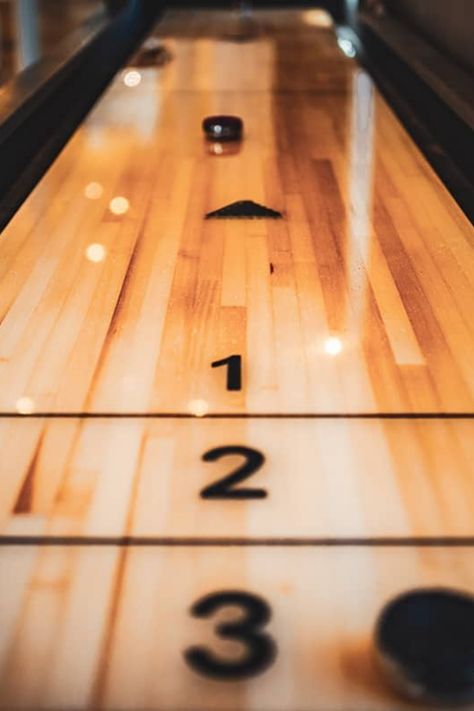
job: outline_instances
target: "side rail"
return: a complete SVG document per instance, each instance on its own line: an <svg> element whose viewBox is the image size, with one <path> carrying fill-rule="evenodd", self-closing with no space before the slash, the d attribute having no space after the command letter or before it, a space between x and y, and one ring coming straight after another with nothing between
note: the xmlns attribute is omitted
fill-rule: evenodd
<svg viewBox="0 0 474 711"><path fill-rule="evenodd" d="M474 223L474 164L472 160L474 153L474 84L468 74L420 37L390 17L377 17L367 12L361 12L352 26L356 41L359 58L368 70L404 125L470 220Z"/></svg>
<svg viewBox="0 0 474 711"><path fill-rule="evenodd" d="M114 5L114 10L100 12L63 43L55 54L44 59L26 69L3 87L0 93L0 231L4 227L47 169L118 69L133 51L159 14L161 7L159 0L129 0Z"/></svg>

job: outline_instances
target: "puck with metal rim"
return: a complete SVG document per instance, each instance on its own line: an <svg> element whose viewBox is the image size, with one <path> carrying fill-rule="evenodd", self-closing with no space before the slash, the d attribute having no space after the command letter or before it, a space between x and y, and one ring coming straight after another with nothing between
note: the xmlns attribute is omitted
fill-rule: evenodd
<svg viewBox="0 0 474 711"><path fill-rule="evenodd" d="M243 120L235 116L220 115L218 116L211 116L204 119L202 126L207 139L214 141L238 141L242 139L243 125Z"/></svg>
<svg viewBox="0 0 474 711"><path fill-rule="evenodd" d="M462 592L441 588L430 588L409 591L395 598L384 607L377 621L375 631L375 644L378 662L388 681L400 692L414 700L431 703L452 705L474 702L474 596Z"/></svg>

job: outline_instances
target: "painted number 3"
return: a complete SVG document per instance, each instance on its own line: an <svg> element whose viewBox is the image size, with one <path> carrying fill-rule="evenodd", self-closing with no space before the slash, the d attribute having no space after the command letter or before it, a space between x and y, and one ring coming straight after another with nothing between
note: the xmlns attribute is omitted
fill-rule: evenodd
<svg viewBox="0 0 474 711"><path fill-rule="evenodd" d="M191 647L184 652L185 659L191 668L202 675L223 681L234 681L258 675L267 669L276 659L277 648L273 639L261 630L271 618L271 610L265 600L253 594L239 591L222 591L205 596L196 602L191 609L191 614L198 618L208 618L223 608L230 607L239 607L243 614L235 621L220 622L215 629L216 635L222 639L238 641L245 647L244 653L235 659L227 659L219 656L210 649L204 646Z"/></svg>

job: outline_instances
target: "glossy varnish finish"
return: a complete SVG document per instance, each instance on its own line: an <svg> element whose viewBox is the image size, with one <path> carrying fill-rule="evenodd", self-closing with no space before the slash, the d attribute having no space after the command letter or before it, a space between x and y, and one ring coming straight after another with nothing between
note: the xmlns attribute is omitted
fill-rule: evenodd
<svg viewBox="0 0 474 711"><path fill-rule="evenodd" d="M415 706L389 692L377 671L371 647L371 631L382 605L393 596L412 587L440 585L474 590L474 553L473 549L367 548L226 548L88 547L8 548L0 549L0 562L9 582L2 575L0 599L6 622L0 644L3 708L92 709L127 710L144 709L214 711L307 709L321 711L396 711L418 708L428 711L428 706ZM239 659L242 645L218 639L213 629L222 613L209 620L194 620L189 611L194 602L212 591L237 589L257 594L272 603L272 617L264 629L278 645L275 663L263 674L247 681L221 682L197 675L186 663L182 653L191 646L204 644L228 660ZM228 610L227 619L236 619L240 612Z"/></svg>
<svg viewBox="0 0 474 711"><path fill-rule="evenodd" d="M112 412L188 411L192 400L204 400L211 412L249 412L472 411L473 354L471 227L364 74L338 52L332 30L304 26L298 13L288 35L263 16L260 36L248 43L201 38L168 40L175 61L160 70L144 69L140 85L128 89L120 77L1 236L0 408L12 413L28 397L37 411ZM201 118L214 113L238 114L245 120L246 136L240 153L214 156L201 136ZM241 199L250 199L285 213L284 221L204 221L205 213ZM211 370L210 363L233 353L243 355L245 387L241 394L226 393L220 371ZM128 211L114 216L108 204L116 196L127 198ZM83 192L90 183L100 183L102 196L89 201ZM99 246L98 263L86 258L90 244ZM303 46L301 64L297 64L299 40Z"/></svg>
<svg viewBox="0 0 474 711"><path fill-rule="evenodd" d="M384 684L373 660L370 635L379 610L389 597L412 587L441 584L473 592L473 330L472 228L362 70L340 52L324 13L260 12L240 22L229 13L170 12L156 30L174 59L159 69L124 70L0 237L0 570L0 708L218 711L395 711L411 707ZM264 673L229 683L193 671L183 654L191 645L204 645L224 660L239 662L246 645L217 638L216 619L236 620L239 611L223 610L205 622L190 615L191 605L204 596L235 589L264 598L272 613L264 628L276 644L276 658ZM237 486L265 493L245 499L204 497L204 492L246 462L242 447L256 451L261 463ZM240 115L246 124L242 145L222 146L205 140L200 130L203 117L220 113ZM279 220L205 220L205 214L240 200L250 200L283 213ZM225 368L210 365L231 355L242 356L242 390L227 391Z"/></svg>
<svg viewBox="0 0 474 711"><path fill-rule="evenodd" d="M473 533L474 489L471 449L474 436L473 420L312 420L150 419L62 419L47 420L35 419L5 419L0 421L0 446L2 453L2 495L0 499L0 534L27 538L31 536L184 537L264 538L339 539L472 537ZM247 461L240 453L230 453L212 461L203 460L204 454L217 448L234 445L249 447L262 453L266 461L239 487L262 488L268 493L266 499L235 501L203 500L200 495L205 487L222 479Z"/></svg>

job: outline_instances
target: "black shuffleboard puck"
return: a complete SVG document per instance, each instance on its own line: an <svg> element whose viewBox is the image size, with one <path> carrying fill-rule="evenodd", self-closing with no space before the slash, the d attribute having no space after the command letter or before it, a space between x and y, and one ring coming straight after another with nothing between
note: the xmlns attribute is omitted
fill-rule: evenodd
<svg viewBox="0 0 474 711"><path fill-rule="evenodd" d="M239 117L224 115L206 117L203 121L202 127L207 139L214 141L238 141L242 140L243 122Z"/></svg>
<svg viewBox="0 0 474 711"><path fill-rule="evenodd" d="M395 598L384 607L377 621L375 631L375 643L378 663L391 685L404 695L414 700L436 704L456 705L474 702L474 597L463 592L441 588L429 588L409 591Z"/></svg>

